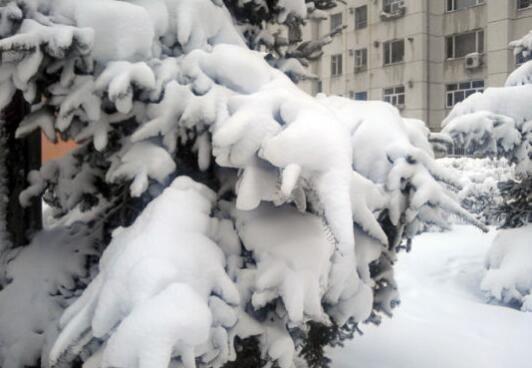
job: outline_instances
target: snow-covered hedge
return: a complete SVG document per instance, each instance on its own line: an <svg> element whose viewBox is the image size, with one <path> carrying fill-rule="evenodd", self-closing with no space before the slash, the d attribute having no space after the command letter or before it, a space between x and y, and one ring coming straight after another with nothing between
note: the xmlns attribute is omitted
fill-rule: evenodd
<svg viewBox="0 0 532 368"><path fill-rule="evenodd" d="M425 223L446 224L445 213L453 213L484 229L483 225L459 205L448 187L459 188L461 184L433 159L426 128L417 122L403 120L397 109L383 102L360 102L338 97L312 97L299 90L284 73L271 67L262 54L248 48L265 15L274 11L279 22L299 21L324 1L282 0L273 5L259 0L240 2L213 0L49 1L18 0L0 7L0 107L4 108L18 90L32 107L16 133L20 138L39 128L52 140L57 133L80 142L80 147L66 157L46 164L28 176L29 186L19 198L25 204L44 195L56 215L68 217L55 225L84 237L95 236L92 257L99 260L98 272L90 274L87 263L70 272L69 293L82 295L74 302L67 297L61 307L68 306L58 323L59 310L42 317L37 307L23 312L29 325L38 327L40 338L26 342L34 335L15 335L0 325L0 366L20 367L37 363L24 360L42 355L42 366L69 367L82 361L93 367L219 367L251 350L262 363L293 368L314 324L332 330L389 315L398 297L392 269L397 253ZM18 287L16 269L30 267L21 254L7 260L13 282L0 293L2 324L15 312L4 293ZM86 224L73 230L67 225L76 218ZM36 285L54 294L57 285Z"/></svg>

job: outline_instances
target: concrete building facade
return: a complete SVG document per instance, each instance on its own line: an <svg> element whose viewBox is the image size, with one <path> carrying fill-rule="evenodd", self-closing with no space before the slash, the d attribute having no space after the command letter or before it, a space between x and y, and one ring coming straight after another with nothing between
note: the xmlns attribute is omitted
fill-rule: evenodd
<svg viewBox="0 0 532 368"><path fill-rule="evenodd" d="M324 47L324 55L309 67L319 80L301 82L301 88L312 94L320 92L360 99L385 100L397 106L405 117L422 119L434 130L438 130L441 122L454 104L462 100L470 94L490 86L502 86L507 76L524 60L515 57L507 44L532 30L532 0L346 0L346 4L330 10L326 19L309 21L303 32L303 39L316 39L325 35L338 26L345 26L344 32L333 39L332 43Z"/></svg>

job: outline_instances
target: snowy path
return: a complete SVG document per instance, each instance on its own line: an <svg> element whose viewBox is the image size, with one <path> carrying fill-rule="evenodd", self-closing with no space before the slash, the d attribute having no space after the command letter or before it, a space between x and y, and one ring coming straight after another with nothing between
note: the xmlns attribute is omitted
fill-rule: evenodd
<svg viewBox="0 0 532 368"><path fill-rule="evenodd" d="M401 293L402 304L395 311L393 319L384 319L380 327L363 326L364 336L357 336L342 349L333 351L333 368L532 368L532 313L520 312L509 308L486 304L479 287L485 253L495 233L483 234L470 226L456 226L453 232L424 234L416 239L412 252L400 256L396 273Z"/></svg>

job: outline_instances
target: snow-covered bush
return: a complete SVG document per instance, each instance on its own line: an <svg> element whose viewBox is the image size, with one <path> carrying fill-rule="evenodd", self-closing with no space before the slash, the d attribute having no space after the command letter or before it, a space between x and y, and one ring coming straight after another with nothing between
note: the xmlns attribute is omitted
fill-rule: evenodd
<svg viewBox="0 0 532 368"><path fill-rule="evenodd" d="M482 280L481 285L482 290L495 300L508 304L518 306L524 311L528 311L532 312L532 261L532 225L528 225L515 229L503 229L497 235L489 251L486 262L487 273Z"/></svg>
<svg viewBox="0 0 532 368"><path fill-rule="evenodd" d="M508 78L504 87L486 89L485 93L476 93L456 105L443 123L443 133L451 136L455 144L464 147L467 151L508 158L511 163L515 163L516 178L507 180L501 179L497 186L501 197L500 205L488 214L504 227L515 228L525 226L521 229L503 231L494 243L487 261L488 272L481 286L491 296L500 301L523 303L523 310L530 310L530 283L532 272L532 258L530 254L530 228L529 224L532 220L532 106L530 102L532 95L532 61L528 61L514 71ZM522 53L526 55L531 52L532 40L532 31L520 39L511 43L515 54Z"/></svg>
<svg viewBox="0 0 532 368"><path fill-rule="evenodd" d="M467 209L472 213L478 215L483 222L490 225L502 225L504 222L504 211L502 207L507 205L504 199L499 186L501 182L507 182L515 179L514 165L510 163L506 158L481 158L459 157L446 157L437 160L439 164L451 170L456 170L455 177L460 177L462 181L462 188L457 194L459 200L463 207Z"/></svg>
<svg viewBox="0 0 532 368"><path fill-rule="evenodd" d="M62 159L48 163L28 176L29 186L19 197L25 205L44 196L59 219L53 229L91 240L87 249L74 249L77 267L41 286L36 306L24 312L24 327L16 334L0 325L0 366L19 367L38 364L64 368L84 362L89 367L220 367L227 363L292 367L302 357L313 367L327 366L322 345L339 341L364 320L378 322L381 314L389 314L398 297L392 269L397 254L425 223L446 224L445 213L458 215L482 228L482 224L458 204L447 187L460 188L460 184L434 160L426 130L417 122L404 121L393 106L380 102L358 102L338 97L312 97L299 90L286 75L293 76L288 70L271 68L271 58L253 50L263 21L302 22L308 13L330 5L333 1L282 0L277 2L201 0L110 0L78 1L17 0L0 7L0 108L4 108L18 90L32 107L16 132L20 138L39 128L53 140L56 134L78 141L81 146ZM28 283L17 282L19 268L30 267L36 257L22 258L27 249L6 259L10 282L0 294L1 323L17 326L8 316L18 312L10 297ZM68 306L59 320L57 308L42 316L42 295L54 298L57 289L67 291L59 307ZM53 256L43 261L53 265L70 249L59 236L48 240ZM313 347L316 326L328 331L330 337ZM41 247L37 237L27 250ZM77 259L86 253L89 259L85 264ZM82 292L80 297L73 303L71 296Z"/></svg>

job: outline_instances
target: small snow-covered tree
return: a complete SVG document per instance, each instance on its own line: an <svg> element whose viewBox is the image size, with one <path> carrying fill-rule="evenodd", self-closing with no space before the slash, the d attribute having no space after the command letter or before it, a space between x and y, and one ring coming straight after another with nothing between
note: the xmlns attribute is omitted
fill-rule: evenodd
<svg viewBox="0 0 532 368"><path fill-rule="evenodd" d="M341 344L364 321L378 322L381 314L389 314L398 297L392 269L397 254L427 222L445 226L445 213L453 213L483 228L481 224L457 203L447 187L461 186L435 162L428 140L428 132L419 121L403 120L395 108L382 102L357 102L338 97L312 97L299 90L289 78L298 79L301 61L315 52L317 45L297 46L269 55L252 50L260 45L272 45L264 23L299 24L312 13L333 5L335 1L105 0L16 0L3 2L0 11L0 107L5 107L19 90L31 107L16 131L19 138L39 129L53 141L57 135L80 142L78 148L62 159L50 162L28 176L29 186L18 198L25 206L42 197L53 209L57 224L52 229L38 234L27 248L7 251L6 282L0 294L0 365L5 367L42 366L132 367L263 366L293 367L300 363L316 367L328 365L322 350L326 344Z"/></svg>
<svg viewBox="0 0 532 368"><path fill-rule="evenodd" d="M524 227L524 230L516 230L515 234L519 239L514 247L504 244L513 236L501 233L489 253L487 263L488 272L481 285L494 299L519 305L524 309L530 310L530 294L532 290L532 265L529 254L529 240L524 240L521 234L529 229L532 221L532 106L530 102L532 95L532 61L527 61L508 76L504 87L486 89L484 93L476 93L456 105L442 124L444 134L448 134L453 140L455 145L463 147L466 151L483 155L504 157L515 164L516 178L499 182L498 187L502 199L501 205L492 210L490 216L498 219L504 228ZM532 50L532 31L520 39L510 43L516 55L521 53L526 57ZM523 272L516 274L516 268Z"/></svg>

